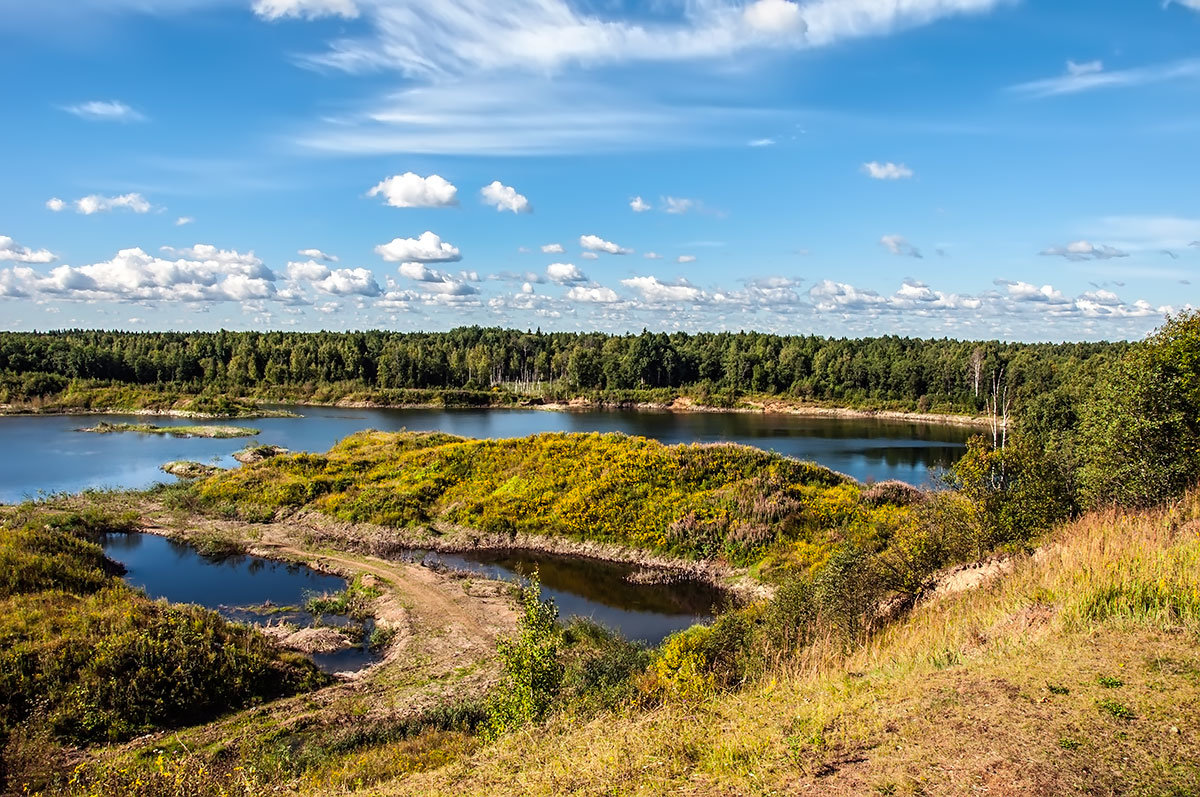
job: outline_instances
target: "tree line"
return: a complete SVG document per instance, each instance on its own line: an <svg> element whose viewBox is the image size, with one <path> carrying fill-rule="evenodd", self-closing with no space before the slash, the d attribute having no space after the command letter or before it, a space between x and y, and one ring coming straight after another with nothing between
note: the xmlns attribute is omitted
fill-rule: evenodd
<svg viewBox="0 0 1200 797"><path fill-rule="evenodd" d="M582 393L672 389L722 395L773 395L818 402L892 404L913 409L943 408L976 412L985 409L990 381L1001 371L1017 404L1077 379L1091 379L1126 350L1126 343L1014 343L886 336L856 339L755 333L568 333L465 327L437 333L359 332L171 332L141 333L71 330L37 333L0 332L0 386L11 400L61 392L69 382L104 383L246 393L280 386L302 394L330 384L369 389L488 390L495 388L557 396Z"/></svg>

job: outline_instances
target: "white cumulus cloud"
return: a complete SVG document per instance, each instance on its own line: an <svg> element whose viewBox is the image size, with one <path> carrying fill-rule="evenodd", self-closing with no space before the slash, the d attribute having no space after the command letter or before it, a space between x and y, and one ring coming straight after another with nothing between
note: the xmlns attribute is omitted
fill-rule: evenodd
<svg viewBox="0 0 1200 797"><path fill-rule="evenodd" d="M431 231L426 231L417 238L395 238L390 242L376 246L374 251L385 260L391 262L402 262L409 261L421 263L438 262L452 262L461 260L461 254L458 248L443 240L436 234Z"/></svg>
<svg viewBox="0 0 1200 797"><path fill-rule="evenodd" d="M297 261L289 262L286 269L286 274L289 280L296 281L314 282L322 280L329 276L330 272L329 268L311 259L307 261Z"/></svg>
<svg viewBox="0 0 1200 797"><path fill-rule="evenodd" d="M581 270L573 264L567 263L552 263L547 267L546 272L548 278L552 281L559 284L569 284L586 282L587 278Z"/></svg>
<svg viewBox="0 0 1200 797"><path fill-rule="evenodd" d="M595 235L587 234L589 235L581 235L579 242L581 247L586 250L594 252L601 252L616 255L624 255L632 253L633 250L622 247L615 243L603 239Z"/></svg>
<svg viewBox="0 0 1200 797"><path fill-rule="evenodd" d="M335 255L327 253L321 249L312 248L297 250L299 255L315 260L330 262L338 262L339 258Z"/></svg>
<svg viewBox="0 0 1200 797"><path fill-rule="evenodd" d="M240 301L272 298L275 293L275 275L254 254L220 249L212 245L198 244L186 249L168 251L179 256L173 260L151 255L139 248L122 249L110 260L79 267L59 266L42 275L27 268L16 268L0 273L0 292L10 296L40 294L47 297L76 300L190 301Z"/></svg>
<svg viewBox="0 0 1200 797"><path fill-rule="evenodd" d="M145 214L152 210L151 204L139 193L130 193L111 197L97 194L86 196L74 201L73 205L78 213L88 215L120 209L127 209L137 214ZM65 207L65 203L55 198L47 201L46 205L50 209L57 212Z"/></svg>
<svg viewBox="0 0 1200 797"><path fill-rule="evenodd" d="M640 213L648 211L652 209L652 207L649 203L645 202L641 196L635 196L630 202L630 208L636 213Z"/></svg>
<svg viewBox="0 0 1200 797"><path fill-rule="evenodd" d="M677 257L677 262L681 264L685 264L695 262L697 258L695 255L688 255L684 254Z"/></svg>
<svg viewBox="0 0 1200 797"><path fill-rule="evenodd" d="M400 175L395 175L385 179L368 191L368 197L382 196L388 205L401 208L447 207L457 205L457 187L439 175L433 174L425 178L411 171Z"/></svg>
<svg viewBox="0 0 1200 797"><path fill-rule="evenodd" d="M314 283L316 288L324 293L341 296L354 295L372 297L380 295L382 291L373 274L365 268L346 268L329 271L328 275Z"/></svg>
<svg viewBox="0 0 1200 797"><path fill-rule="evenodd" d="M559 243L552 243L541 246L541 250L543 253L554 254L560 254L565 252L565 248Z"/></svg>
<svg viewBox="0 0 1200 797"><path fill-rule="evenodd" d="M18 245L14 239L8 236L0 235L0 261L9 261L22 263L39 264L49 263L56 259L55 255L48 250L34 250L27 247Z"/></svg>
<svg viewBox="0 0 1200 797"><path fill-rule="evenodd" d="M706 298L703 291L684 280L680 280L674 283L665 283L653 276L627 278L621 281L623 285L637 291L648 302L654 303L669 302L692 302L701 301Z"/></svg>
<svg viewBox="0 0 1200 797"><path fill-rule="evenodd" d="M485 203L496 208L497 211L510 211L516 214L532 212L532 206L528 199L513 188L505 185L498 181L493 181L492 183L482 188L480 193Z"/></svg>
<svg viewBox="0 0 1200 797"><path fill-rule="evenodd" d="M610 288L602 286L592 286L588 287L578 286L570 289L566 294L566 298L572 301L601 304L611 304L619 301L619 296Z"/></svg>

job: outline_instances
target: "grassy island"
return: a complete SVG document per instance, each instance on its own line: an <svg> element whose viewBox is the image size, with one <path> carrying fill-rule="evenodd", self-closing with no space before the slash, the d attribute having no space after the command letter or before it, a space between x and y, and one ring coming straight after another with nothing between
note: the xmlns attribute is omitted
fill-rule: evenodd
<svg viewBox="0 0 1200 797"><path fill-rule="evenodd" d="M192 437L216 439L227 439L256 436L261 430L245 427L217 425L180 425L164 426L141 423L116 423L100 422L93 426L81 428L76 431L101 434L120 433L135 433L165 435L173 437Z"/></svg>
<svg viewBox="0 0 1200 797"><path fill-rule="evenodd" d="M667 445L648 439L617 434L544 434L508 440L472 440L440 433L364 432L345 439L327 453L277 456L205 479L194 488L198 500L212 508L227 507L252 517L281 510L313 509L339 519L421 532L430 527L465 530L502 539L520 534L615 544L693 559L720 559L750 565L766 559L808 566L821 562L835 541L877 546L903 524L904 506L917 491L894 484L868 490L849 478L813 464L739 445Z"/></svg>

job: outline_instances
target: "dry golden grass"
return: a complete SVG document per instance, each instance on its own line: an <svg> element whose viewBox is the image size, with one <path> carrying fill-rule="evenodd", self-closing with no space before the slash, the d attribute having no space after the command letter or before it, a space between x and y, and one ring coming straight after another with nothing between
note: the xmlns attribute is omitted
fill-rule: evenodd
<svg viewBox="0 0 1200 797"><path fill-rule="evenodd" d="M1101 512L1060 530L1036 555L1019 560L1012 572L979 589L926 604L858 650L847 654L820 644L781 668L776 678L733 694L577 722L565 717L520 733L439 769L415 773L368 791L373 794L623 794L1019 795L1106 794L1189 795L1200 791L1200 503L1194 496L1173 509L1135 515Z"/></svg>

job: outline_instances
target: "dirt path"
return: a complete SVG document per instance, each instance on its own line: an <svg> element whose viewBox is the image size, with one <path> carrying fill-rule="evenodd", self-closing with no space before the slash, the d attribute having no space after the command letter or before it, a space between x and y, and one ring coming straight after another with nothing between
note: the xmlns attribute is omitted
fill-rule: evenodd
<svg viewBox="0 0 1200 797"><path fill-rule="evenodd" d="M495 680L499 670L495 655L497 638L515 630L515 613L510 586L499 582L431 570L419 564L330 548L318 541L327 539L309 518L269 523L252 523L176 513L148 501L138 506L144 532L197 541L217 539L240 543L253 555L306 564L318 570L346 577L363 576L383 593L369 605L378 626L394 628L394 635L382 660L368 669L341 677L337 683L316 693L277 702L250 712L257 727L343 726L353 722L386 722L414 715L428 708L481 696ZM244 713L187 733L199 745L233 735L244 726Z"/></svg>

